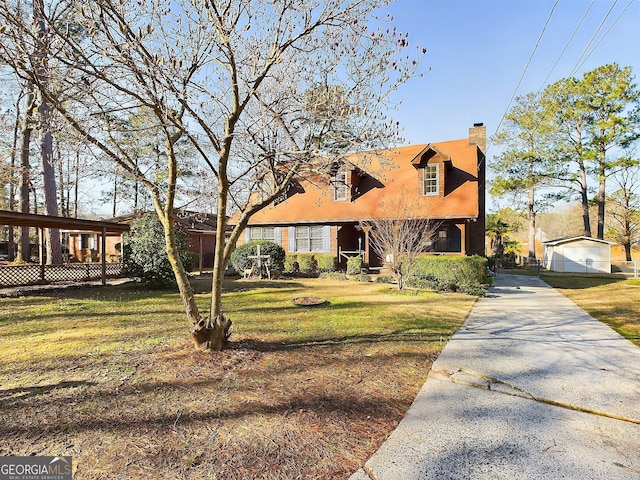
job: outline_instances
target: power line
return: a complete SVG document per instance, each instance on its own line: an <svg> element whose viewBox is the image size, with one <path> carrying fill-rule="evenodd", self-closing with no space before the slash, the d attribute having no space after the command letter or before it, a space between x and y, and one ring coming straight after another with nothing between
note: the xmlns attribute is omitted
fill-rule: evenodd
<svg viewBox="0 0 640 480"><path fill-rule="evenodd" d="M578 69L581 64L584 63L583 58L588 50L592 43L595 39L602 28L607 19L613 10L618 1L619 0L615 0L598 27L589 41L578 60L577 60L576 64L569 75L570 78Z"/></svg>
<svg viewBox="0 0 640 480"><path fill-rule="evenodd" d="M544 80L540 88L537 93L538 96L544 87L545 88L547 82L552 73L553 72L576 35L594 4L596 0L592 0L587 9L580 20L564 47L557 59Z"/></svg>
<svg viewBox="0 0 640 480"><path fill-rule="evenodd" d="M634 0L630 0L627 5L613 22L607 30L598 41L591 50L577 67L579 70L586 61L595 51L610 32L623 15L630 7L633 4Z"/></svg>
<svg viewBox="0 0 640 480"><path fill-rule="evenodd" d="M626 7L622 11L586 56L585 54L603 26L618 1L619 0L615 0L611 7L596 30L576 63L569 76L570 77L580 68L593 53L623 15L633 3L636 0L630 0ZM536 127L536 131L540 126L548 117L551 108L548 104L544 110L541 118ZM545 87L546 79L543 85L537 93L538 96L544 87ZM584 15L579 24L579 26L584 19ZM585 14L590 10L591 5Z"/></svg>
<svg viewBox="0 0 640 480"><path fill-rule="evenodd" d="M603 40L611 31L615 25L629 8L635 0L630 0L626 7L622 11L613 22L589 52L589 48L603 27L619 0L614 0L612 5L602 20L578 59L569 76L570 77L578 70L595 51ZM538 96L544 88L547 81L553 71L570 44L596 0L593 0L582 17L571 36L567 42L560 55L554 64L537 93ZM496 129L497 134L501 125L505 118L509 108L515 96L515 91ZM554 9L558 2L557 1L552 9L548 20L544 27L540 37L541 38L552 14ZM547 116L549 108L548 106L543 113L543 118Z"/></svg>
<svg viewBox="0 0 640 480"><path fill-rule="evenodd" d="M541 32L525 67L510 99L498 125L496 128L495 133L499 131L501 125L504 120L515 97L525 75L527 71L536 52L542 38L551 19L555 9L559 2L559 0L556 0L543 27Z"/></svg>

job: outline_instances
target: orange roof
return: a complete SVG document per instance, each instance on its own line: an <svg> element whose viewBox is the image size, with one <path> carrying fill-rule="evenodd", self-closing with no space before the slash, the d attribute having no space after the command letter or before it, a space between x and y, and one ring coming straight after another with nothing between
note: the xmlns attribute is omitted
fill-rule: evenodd
<svg viewBox="0 0 640 480"><path fill-rule="evenodd" d="M326 181L320 185L300 180L304 193L295 193L281 203L267 207L254 215L250 220L249 225L287 225L299 223L336 223L390 217L389 209L394 203L393 199L403 198L406 203L413 202L427 217L435 219L456 218L477 218L479 209L478 198L478 147L470 144L468 139L406 146L378 152L381 156L370 153L347 156L345 161L372 176L367 181L366 191L353 200L337 201L333 200L333 187ZM447 182L446 189L441 188L438 196L422 196L422 170L418 166L421 161L440 162Z"/></svg>

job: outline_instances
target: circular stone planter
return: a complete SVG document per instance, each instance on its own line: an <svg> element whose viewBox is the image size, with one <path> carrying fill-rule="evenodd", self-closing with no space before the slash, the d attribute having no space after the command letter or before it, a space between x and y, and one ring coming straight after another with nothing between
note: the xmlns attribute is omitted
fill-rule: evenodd
<svg viewBox="0 0 640 480"><path fill-rule="evenodd" d="M292 300L292 303L297 306L310 307L318 306L327 304L329 302L323 298L317 297L297 297Z"/></svg>

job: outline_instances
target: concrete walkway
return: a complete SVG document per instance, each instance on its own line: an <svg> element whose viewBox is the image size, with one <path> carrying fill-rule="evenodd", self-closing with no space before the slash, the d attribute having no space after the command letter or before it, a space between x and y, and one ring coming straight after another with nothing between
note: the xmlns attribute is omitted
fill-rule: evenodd
<svg viewBox="0 0 640 480"><path fill-rule="evenodd" d="M588 314L536 277L499 275L487 298L481 298L473 308L468 319L446 346L434 364L427 380L404 419L381 447L350 480L501 479L640 479L640 349Z"/></svg>

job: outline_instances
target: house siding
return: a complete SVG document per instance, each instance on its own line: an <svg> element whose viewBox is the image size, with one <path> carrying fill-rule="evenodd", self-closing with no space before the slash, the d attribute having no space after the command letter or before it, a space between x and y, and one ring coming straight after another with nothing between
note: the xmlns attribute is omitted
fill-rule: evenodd
<svg viewBox="0 0 640 480"><path fill-rule="evenodd" d="M296 251L295 232L295 226L312 226L308 224L303 225L279 226L274 227L279 234L280 242L278 242L284 249L286 253L306 253L329 254L338 255L338 225L323 225L324 230L323 235L323 249L309 252L300 252ZM250 241L250 227L247 227L244 235L241 235L240 239L237 243L237 247Z"/></svg>

